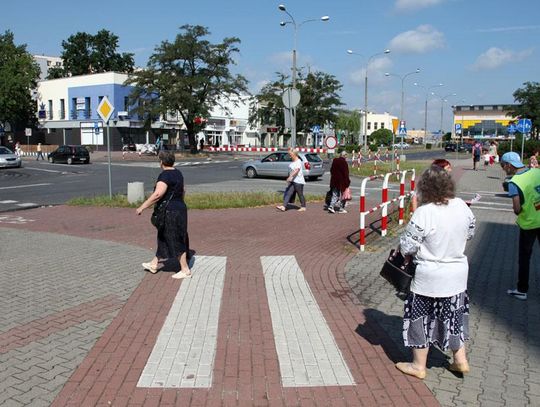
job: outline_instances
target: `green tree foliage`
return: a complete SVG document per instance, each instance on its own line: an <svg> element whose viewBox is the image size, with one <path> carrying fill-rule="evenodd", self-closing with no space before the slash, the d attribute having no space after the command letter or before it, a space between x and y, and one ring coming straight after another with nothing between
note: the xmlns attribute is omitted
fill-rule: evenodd
<svg viewBox="0 0 540 407"><path fill-rule="evenodd" d="M373 132L369 135L370 143L375 146L377 147L381 145L381 144L387 146L388 146L392 144L393 134L391 130L382 128L384 129L379 129Z"/></svg>
<svg viewBox="0 0 540 407"><path fill-rule="evenodd" d="M533 129L532 133L537 140L540 132L540 82L525 82L522 88L517 89L513 94L514 99L517 104L513 111L509 112L510 116L522 118L528 118L532 120Z"/></svg>
<svg viewBox="0 0 540 407"><path fill-rule="evenodd" d="M186 126L192 150L196 151L197 145L195 138L196 133L201 130L205 123L194 123L197 117L208 117L211 109L217 105L226 110L226 102L236 103L238 96L247 94L247 81L243 76L232 74L228 66L235 64L233 56L240 51L237 46L241 41L237 38L225 38L222 43L214 44L205 39L210 33L206 27L201 26L183 25L174 42L164 41L156 48L154 53L150 58L146 69L131 74L126 84L134 85L134 89L130 97L134 103L140 102L135 111L148 120L152 120L167 112L179 112Z"/></svg>
<svg viewBox="0 0 540 407"><path fill-rule="evenodd" d="M70 36L67 40L62 41L63 52L61 56L63 60L63 68L54 68L50 70L47 79L114 71L114 72L129 73L133 72L134 61L132 53L119 53L117 50L119 37L107 30L103 29L93 35L83 32L79 32Z"/></svg>
<svg viewBox="0 0 540 407"><path fill-rule="evenodd" d="M342 87L339 81L332 75L318 71L305 74L299 72L297 84L297 88L301 96L300 103L297 108L296 125L298 132L309 132L313 125L323 125L329 123L335 125L338 117L337 108L343 104L338 93ZM288 85L289 78L285 75L278 72L276 80L264 86L256 96L256 104L253 104L250 113L250 123L254 124L259 123L265 125L277 125L283 129L284 120L283 115L283 104L280 96Z"/></svg>
<svg viewBox="0 0 540 407"><path fill-rule="evenodd" d="M359 112L353 111L339 111L336 123L336 130L345 132L346 136L346 144L354 144L358 145L359 141L358 137L360 133L360 121L361 121Z"/></svg>
<svg viewBox="0 0 540 407"><path fill-rule="evenodd" d="M34 123L36 119L36 104L31 96L31 92L36 86L39 75L39 67L35 62L31 54L26 51L26 45L15 45L13 32L7 31L3 34L0 34L0 123L9 122L13 130L19 130Z"/></svg>

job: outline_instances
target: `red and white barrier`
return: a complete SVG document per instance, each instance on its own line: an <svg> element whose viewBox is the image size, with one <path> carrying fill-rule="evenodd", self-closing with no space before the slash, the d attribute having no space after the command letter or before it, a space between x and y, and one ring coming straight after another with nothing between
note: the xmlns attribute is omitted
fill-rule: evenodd
<svg viewBox="0 0 540 407"><path fill-rule="evenodd" d="M396 171L385 174L371 176L362 180L360 198L360 235L359 242L361 251L365 251L365 228L366 216L374 212L381 210L381 236L386 236L387 232L388 214L388 206L395 202L399 202L399 225L403 224L404 206L405 198L409 197L414 190L415 184L415 169L403 171ZM371 181L383 178L383 183L381 193L381 203L372 208L366 209L365 189L368 181ZM401 173L399 196L389 200L388 193L388 182L391 175L396 175ZM410 187L410 191L405 194L405 180L407 173L411 173Z"/></svg>
<svg viewBox="0 0 540 407"><path fill-rule="evenodd" d="M268 147L238 147L224 146L222 147L206 147L205 150L212 152L273 152L282 150L286 150L286 147L282 148ZM295 149L300 152L319 153L326 153L328 149L320 148L311 148L299 147Z"/></svg>

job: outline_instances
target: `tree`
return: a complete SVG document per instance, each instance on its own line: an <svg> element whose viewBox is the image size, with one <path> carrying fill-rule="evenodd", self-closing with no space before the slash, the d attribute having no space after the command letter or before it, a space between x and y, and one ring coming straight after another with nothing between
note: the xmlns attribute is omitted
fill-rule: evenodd
<svg viewBox="0 0 540 407"><path fill-rule="evenodd" d="M360 120L361 120L359 112L353 111L340 111L337 118L336 125L336 130L340 130L345 132L347 136L346 143L349 144L359 144L358 140L354 138L356 134L359 134L360 130Z"/></svg>
<svg viewBox="0 0 540 407"><path fill-rule="evenodd" d="M225 38L222 43L214 44L203 38L211 34L206 27L200 26L185 25L179 28L183 31L177 35L174 42L164 41L157 47L147 63L147 69L132 73L126 83L135 86L130 96L133 104L139 105L133 110L149 121L168 112L179 112L186 127L192 151L197 151L196 133L204 127L204 123L195 118L208 117L211 109L217 105L226 110L225 102L235 103L236 98L247 93L247 81L243 76L231 74L229 65L235 64L233 57L239 50L237 46L241 41L237 38Z"/></svg>
<svg viewBox="0 0 540 407"><path fill-rule="evenodd" d="M62 42L63 51L61 56L63 60L63 68L50 68L47 79L113 71L124 73L129 73L133 72L134 61L132 53L121 53L117 52L119 37L107 30L101 29L96 35L92 35L85 32L78 32Z"/></svg>
<svg viewBox="0 0 540 407"><path fill-rule="evenodd" d="M19 130L35 123L36 119L36 104L31 96L31 92L36 86L40 71L31 54L26 51L26 45L15 45L13 32L7 31L3 34L0 34L0 124L9 122L13 130Z"/></svg>
<svg viewBox="0 0 540 407"><path fill-rule="evenodd" d="M514 99L517 104L512 111L508 113L509 116L523 118L528 118L532 120L533 129L532 133L538 140L540 131L540 82L525 82L523 87L516 90L513 94Z"/></svg>
<svg viewBox="0 0 540 407"><path fill-rule="evenodd" d="M301 101L297 107L296 126L299 132L309 132L313 125L335 124L338 116L337 109L342 103L338 93L342 86L338 80L332 75L321 72L310 72L305 77L301 71L298 75L297 88L301 95ZM283 114L283 103L280 96L288 85L289 77L277 72L277 79L263 87L256 97L256 104L252 105L249 122L253 124L257 123L278 125L283 130L284 119Z"/></svg>
<svg viewBox="0 0 540 407"><path fill-rule="evenodd" d="M382 128L375 131L371 133L370 137L371 141L371 145L372 144L376 146L384 145L388 146L392 144L393 134L391 130Z"/></svg>

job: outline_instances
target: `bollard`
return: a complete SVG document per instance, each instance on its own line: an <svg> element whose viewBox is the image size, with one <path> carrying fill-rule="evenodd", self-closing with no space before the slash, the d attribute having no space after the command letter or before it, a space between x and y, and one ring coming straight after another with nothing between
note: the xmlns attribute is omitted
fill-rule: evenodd
<svg viewBox="0 0 540 407"><path fill-rule="evenodd" d="M144 201L145 196L144 193L144 183L142 182L129 182L127 188L127 199L129 203L133 203L140 202Z"/></svg>

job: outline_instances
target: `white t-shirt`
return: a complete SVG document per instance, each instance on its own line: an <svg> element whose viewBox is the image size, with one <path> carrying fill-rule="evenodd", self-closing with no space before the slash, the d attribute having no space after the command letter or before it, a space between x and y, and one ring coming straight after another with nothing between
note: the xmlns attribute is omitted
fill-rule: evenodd
<svg viewBox="0 0 540 407"><path fill-rule="evenodd" d="M411 292L430 297L451 297L467 290L468 262L464 253L466 242L474 236L475 224L476 220L472 212L465 202L459 198L452 198L447 205L436 205L432 203L420 206L414 213L405 231L400 238L400 246L402 254L414 254L417 266L415 275L411 284Z"/></svg>
<svg viewBox="0 0 540 407"><path fill-rule="evenodd" d="M298 173L292 180L292 182L299 184L305 184L305 179L303 173L303 165L302 161L299 157L297 160L291 162L288 167L289 169L289 174L291 174L294 170L299 169Z"/></svg>

